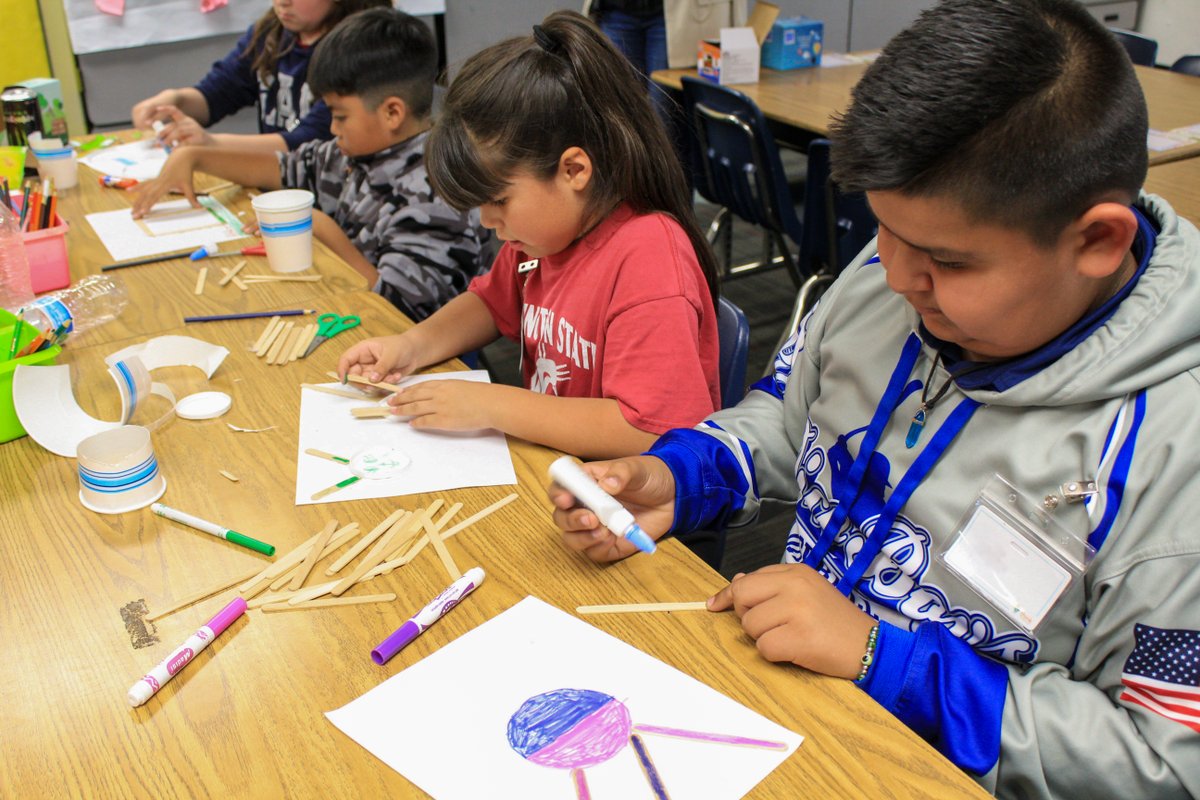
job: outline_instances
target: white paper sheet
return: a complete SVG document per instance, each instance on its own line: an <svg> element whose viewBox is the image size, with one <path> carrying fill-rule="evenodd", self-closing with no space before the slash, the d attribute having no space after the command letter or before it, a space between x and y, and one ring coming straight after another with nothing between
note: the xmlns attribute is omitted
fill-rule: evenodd
<svg viewBox="0 0 1200 800"><path fill-rule="evenodd" d="M457 433L415 430L400 418L359 419L350 415L351 408L371 405L374 399L366 395L359 401L302 388L296 490L296 505L387 497L478 486L509 485L517 482L505 435L493 430ZM312 495L352 476L348 466L306 454L305 450L312 448L350 459L365 448L388 445L411 459L411 463L396 476L379 480L363 479L315 502ZM403 386L428 380L451 379L488 382L487 371L477 370L417 376L400 381ZM324 384L344 390L339 383Z"/></svg>
<svg viewBox="0 0 1200 800"><path fill-rule="evenodd" d="M156 145L153 137L149 136L139 141L99 149L79 157L79 161L104 175L133 178L141 181L150 180L158 176L167 157L165 149Z"/></svg>
<svg viewBox="0 0 1200 800"><path fill-rule="evenodd" d="M185 198L157 203L144 220L133 220L129 208L85 215L87 220L115 261L121 261L198 248L207 243L228 241L245 237L236 222L236 217L217 201L210 197L201 197L199 201L207 207L194 210Z"/></svg>
<svg viewBox="0 0 1200 800"><path fill-rule="evenodd" d="M670 797L721 800L742 797L790 755L804 739L724 695L586 623L535 598L529 597L326 717L344 733L438 800L474 800L485 797L615 800L655 797L627 731L640 736L663 788ZM513 716L531 698L565 689L590 690L615 700L570 725L571 710L578 718L589 706L579 701L541 703L543 727ZM773 749L708 740L670 737L638 730L638 726L661 726L692 734L736 737L778 745ZM571 768L540 765L552 759L582 765L588 794L577 794ZM527 753L531 739L541 746L526 757L509 743L524 738ZM555 737L543 723L551 717L564 721ZM586 755L586 747L607 740L607 750ZM436 626L422 636L439 637ZM404 661L403 650L393 661Z"/></svg>

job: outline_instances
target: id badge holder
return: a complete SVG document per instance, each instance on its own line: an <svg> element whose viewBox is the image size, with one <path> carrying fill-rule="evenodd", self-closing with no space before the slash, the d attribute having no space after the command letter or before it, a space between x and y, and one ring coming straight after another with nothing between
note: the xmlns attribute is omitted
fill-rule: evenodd
<svg viewBox="0 0 1200 800"><path fill-rule="evenodd" d="M1051 518L1040 503L1025 496L999 475L994 475L961 520L946 547L936 558L989 605L1026 633L1035 634L1055 602L1082 576L1095 553L1094 548Z"/></svg>

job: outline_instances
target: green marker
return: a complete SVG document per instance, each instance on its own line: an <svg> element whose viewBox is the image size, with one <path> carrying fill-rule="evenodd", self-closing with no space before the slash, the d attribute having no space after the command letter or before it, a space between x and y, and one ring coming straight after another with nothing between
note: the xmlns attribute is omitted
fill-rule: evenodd
<svg viewBox="0 0 1200 800"><path fill-rule="evenodd" d="M150 508L155 514L195 529L218 537L268 556L273 556L276 550L275 546L257 540L240 533L201 519L158 503L154 503Z"/></svg>

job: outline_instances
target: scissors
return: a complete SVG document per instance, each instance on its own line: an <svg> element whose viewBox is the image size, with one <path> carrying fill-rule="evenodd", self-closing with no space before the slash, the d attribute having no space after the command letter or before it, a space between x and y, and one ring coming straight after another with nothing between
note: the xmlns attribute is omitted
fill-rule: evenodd
<svg viewBox="0 0 1200 800"><path fill-rule="evenodd" d="M306 350L303 357L310 355L320 344L342 332L358 326L362 320L357 316L348 316L342 317L333 313L327 313L318 317L318 333Z"/></svg>

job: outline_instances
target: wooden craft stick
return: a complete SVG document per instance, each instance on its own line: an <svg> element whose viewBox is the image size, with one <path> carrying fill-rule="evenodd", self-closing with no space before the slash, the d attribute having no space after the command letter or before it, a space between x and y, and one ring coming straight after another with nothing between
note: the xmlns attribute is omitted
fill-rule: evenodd
<svg viewBox="0 0 1200 800"><path fill-rule="evenodd" d="M255 342L252 348L256 353L266 340L268 336L282 319L279 315L271 317L259 337Z"/></svg>
<svg viewBox="0 0 1200 800"><path fill-rule="evenodd" d="M248 286L240 277L234 276L232 279L232 283L243 292L248 290Z"/></svg>
<svg viewBox="0 0 1200 800"><path fill-rule="evenodd" d="M241 270L246 266L247 262L244 258L231 268L223 269L222 277L217 284L220 286L224 286L234 279Z"/></svg>
<svg viewBox="0 0 1200 800"><path fill-rule="evenodd" d="M231 181L224 181L202 190L202 191L197 194L207 194L211 195L213 193L236 186L241 186Z"/></svg>
<svg viewBox="0 0 1200 800"><path fill-rule="evenodd" d="M290 551L262 570L254 577L244 582L238 589L239 593L248 599L262 591L273 580L299 563L307 554L308 550L316 541L318 534L314 534L311 538ZM330 547L340 544L343 539L343 533L348 539L357 529L357 523L350 523L336 535L334 541L330 543Z"/></svg>
<svg viewBox="0 0 1200 800"><path fill-rule="evenodd" d="M453 559L441 537L435 530L431 533L427 532L429 539L433 545L434 549L452 581L462 577L462 573Z"/></svg>
<svg viewBox="0 0 1200 800"><path fill-rule="evenodd" d="M301 387L307 389L357 400L361 400L365 398L362 393L350 390L342 390L331 387L306 383L302 383Z"/></svg>
<svg viewBox="0 0 1200 800"><path fill-rule="evenodd" d="M247 601L248 608L258 608L265 604L286 602L295 597L300 596L304 600L319 596L328 592L336 582L332 581L323 584L304 588L298 591L283 590L267 593Z"/></svg>
<svg viewBox="0 0 1200 800"><path fill-rule="evenodd" d="M316 541L304 559L294 573L289 587L290 591L298 591L304 584L312 570L320 553L328 543L338 526L336 520L330 520L319 534Z"/></svg>
<svg viewBox="0 0 1200 800"><path fill-rule="evenodd" d="M365 406L351 409L351 414L356 418L364 419L371 418L381 418L393 416L392 410L392 406Z"/></svg>
<svg viewBox="0 0 1200 800"><path fill-rule="evenodd" d="M327 556L347 541L357 535L358 529L358 523L352 522L334 534L333 539L326 545L324 549L317 557L318 561ZM291 572L302 559L300 559L273 578L270 584L270 590L275 591L281 590L290 580ZM314 543L319 535L319 531L313 538Z"/></svg>
<svg viewBox="0 0 1200 800"><path fill-rule="evenodd" d="M307 357L308 348L316 338L319 332L319 326L315 324L311 326L311 332L306 341L300 357L302 358Z"/></svg>
<svg viewBox="0 0 1200 800"><path fill-rule="evenodd" d="M455 502L442 516L434 525L434 527L439 534L442 529L449 521L454 516L460 511L464 504L460 502Z"/></svg>
<svg viewBox="0 0 1200 800"><path fill-rule="evenodd" d="M352 374L347 374L346 378L350 382L358 384L370 386L394 393L402 390L403 387L395 384L384 382L373 382L360 375ZM337 380L341 380L340 376L335 373L327 373Z"/></svg>
<svg viewBox="0 0 1200 800"><path fill-rule="evenodd" d="M222 469L218 471L222 476L229 480L233 482L239 482L239 478L231 473Z"/></svg>
<svg viewBox="0 0 1200 800"><path fill-rule="evenodd" d="M309 498L313 501L317 501L323 499L328 496L360 481L362 477L355 475L349 477L315 493Z"/></svg>
<svg viewBox="0 0 1200 800"><path fill-rule="evenodd" d="M263 357L267 354L286 324L285 320L279 318L272 327L269 327L260 344L255 350L255 354L259 357Z"/></svg>
<svg viewBox="0 0 1200 800"><path fill-rule="evenodd" d="M259 574L261 570L257 568L245 574L229 580L216 587L205 589L184 597L167 607L145 617L145 621L153 621L163 617L222 591L233 588L237 584Z"/></svg>
<svg viewBox="0 0 1200 800"><path fill-rule="evenodd" d="M405 525L393 525L375 544L354 569L331 590L332 595L339 596L362 577L365 573L379 563L401 529L409 526ZM415 511L410 520L415 518L419 520L419 516Z"/></svg>
<svg viewBox="0 0 1200 800"><path fill-rule="evenodd" d="M207 277L208 267L203 265L199 270L194 292L197 295L202 295L203 293L205 282Z"/></svg>
<svg viewBox="0 0 1200 800"><path fill-rule="evenodd" d="M693 611L707 610L706 601L696 601L692 602L673 602L634 604L595 605L577 607L576 612L580 614L629 613L658 612Z"/></svg>
<svg viewBox="0 0 1200 800"><path fill-rule="evenodd" d="M291 336L295 326L293 322L287 321L267 353L267 364L274 364L280 352L285 348L287 339Z"/></svg>
<svg viewBox="0 0 1200 800"><path fill-rule="evenodd" d="M403 552L418 543L418 533L421 540L426 540L429 534L421 534L422 529L429 530L432 526L432 515L444 504L443 500L437 499L422 513L420 523L414 526L403 538L396 541L396 548L389 554L385 560L392 560L400 557Z"/></svg>
<svg viewBox="0 0 1200 800"><path fill-rule="evenodd" d="M381 593L383 594L365 595L350 597L322 598L294 604L289 603L267 604L261 607L262 611L266 612L287 611L362 604L394 601L397 597L395 593Z"/></svg>
<svg viewBox="0 0 1200 800"><path fill-rule="evenodd" d="M312 336L315 326L311 323L305 325L301 328L296 340L295 344L289 354L288 361L289 363L297 360L307 346Z"/></svg>
<svg viewBox="0 0 1200 800"><path fill-rule="evenodd" d="M304 452L309 455L321 458L345 465L349 463L349 459L332 454L313 448L307 448Z"/></svg>
<svg viewBox="0 0 1200 800"><path fill-rule="evenodd" d="M325 574L331 576L337 573L364 550L381 535L395 524L409 516L410 512L402 509L398 509L386 518L374 529L367 533L332 564L326 569Z"/></svg>
<svg viewBox="0 0 1200 800"><path fill-rule="evenodd" d="M512 493L503 498L464 520L441 534L443 540L449 538L465 528L493 513L499 509L517 499L519 495L515 493Z"/></svg>
<svg viewBox="0 0 1200 800"><path fill-rule="evenodd" d="M288 362L291 353L294 349L296 340L299 338L303 325L294 324L292 329L289 333L284 345L281 349L274 362L275 365L282 365Z"/></svg>

